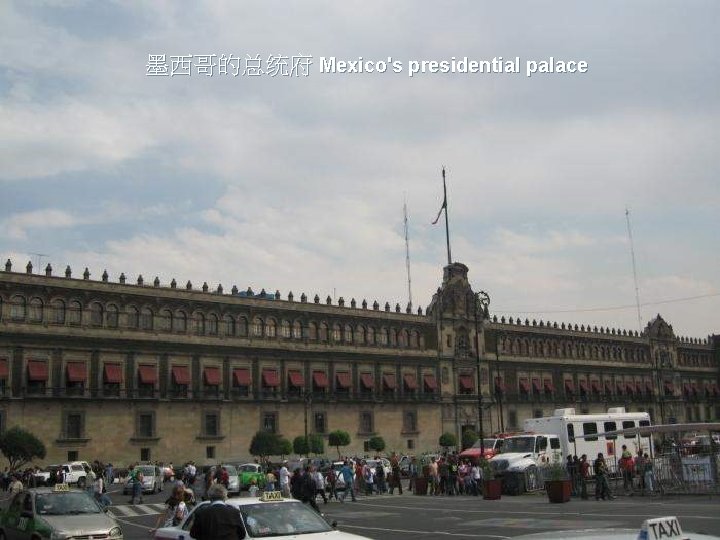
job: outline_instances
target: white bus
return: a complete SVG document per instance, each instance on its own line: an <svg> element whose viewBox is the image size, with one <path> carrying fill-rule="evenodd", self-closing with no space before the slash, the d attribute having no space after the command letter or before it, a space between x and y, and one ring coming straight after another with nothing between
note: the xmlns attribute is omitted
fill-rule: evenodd
<svg viewBox="0 0 720 540"><path fill-rule="evenodd" d="M652 439L649 435L629 435L609 433L619 430L650 426L650 415L645 412L626 412L624 407L608 408L607 413L577 415L574 408L556 409L551 417L528 419L524 421L524 430L530 432L556 434L560 440L563 457L586 454L589 461L595 459L598 453L603 452L609 466L618 462L624 444L635 458L639 449L653 456Z"/></svg>

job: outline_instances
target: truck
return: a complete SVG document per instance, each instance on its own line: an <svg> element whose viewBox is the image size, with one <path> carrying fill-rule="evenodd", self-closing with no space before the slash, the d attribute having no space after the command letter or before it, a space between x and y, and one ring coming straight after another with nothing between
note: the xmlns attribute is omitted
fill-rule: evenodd
<svg viewBox="0 0 720 540"><path fill-rule="evenodd" d="M505 439L502 453L492 458L490 463L496 476L503 479L503 490L509 494L517 494L542 488L543 484L541 468L553 464L564 464L568 456L580 456L585 453L590 462L603 452L611 472L617 471L617 460L624 444L634 456L640 450L652 454L652 441L650 437L628 437L614 432L619 430L650 425L649 414L644 412L629 413L622 407L608 409L607 413L577 415L574 408L556 409L552 416L524 420L524 433Z"/></svg>

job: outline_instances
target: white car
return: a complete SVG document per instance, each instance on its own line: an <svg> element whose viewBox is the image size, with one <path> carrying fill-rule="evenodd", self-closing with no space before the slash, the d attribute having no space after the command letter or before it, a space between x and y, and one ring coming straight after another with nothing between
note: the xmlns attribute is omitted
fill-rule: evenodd
<svg viewBox="0 0 720 540"><path fill-rule="evenodd" d="M391 465L389 460L385 458L378 458L376 459L369 459L365 460L368 465L374 469L377 467L379 461L382 463L383 469L385 473L385 477L386 483L392 471Z"/></svg>
<svg viewBox="0 0 720 540"><path fill-rule="evenodd" d="M270 492L260 497L237 498L226 500L227 504L238 509L241 514L243 524L246 530L245 540L270 537L277 538L302 538L306 540L370 540L365 537L339 531L330 526L322 517L310 507L297 500L281 498L280 492ZM196 514L210 503L205 501L196 506L179 526L156 529L154 536L155 540L191 540L190 531Z"/></svg>
<svg viewBox="0 0 720 540"><path fill-rule="evenodd" d="M152 465L138 465L138 468L142 471L143 477L143 481L142 493L159 493L163 490L164 478L163 473L159 467ZM123 495L128 495L132 493L134 480L129 476L123 488Z"/></svg>

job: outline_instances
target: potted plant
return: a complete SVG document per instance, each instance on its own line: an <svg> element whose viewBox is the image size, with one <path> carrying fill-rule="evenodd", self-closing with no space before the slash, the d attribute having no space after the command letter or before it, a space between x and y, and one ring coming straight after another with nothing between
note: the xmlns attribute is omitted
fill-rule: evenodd
<svg viewBox="0 0 720 540"><path fill-rule="evenodd" d="M480 457L479 461L479 465L482 472L483 484L483 498L487 500L496 500L501 498L502 490L502 480L495 477L494 471L488 460Z"/></svg>
<svg viewBox="0 0 720 540"><path fill-rule="evenodd" d="M544 468L545 485L548 496L549 502L554 503L564 503L570 501L572 488L571 481L566 469L562 463L559 462L551 464Z"/></svg>

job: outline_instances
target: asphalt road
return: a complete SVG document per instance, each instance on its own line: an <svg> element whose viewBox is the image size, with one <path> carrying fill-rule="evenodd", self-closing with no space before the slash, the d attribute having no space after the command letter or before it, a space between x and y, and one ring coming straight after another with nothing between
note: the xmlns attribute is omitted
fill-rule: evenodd
<svg viewBox="0 0 720 540"><path fill-rule="evenodd" d="M447 537L489 539L503 539L536 532L584 528L639 528L643 520L652 517L675 515L679 518L684 531L701 532L720 536L720 512L717 498L701 497L619 497L613 501L583 501L575 500L565 504L550 504L544 494L534 494L517 497L504 496L500 501L488 501L475 497L415 496L406 492L402 495L377 495L359 498L355 504L348 500L343 504L333 501L326 505L318 503L328 519L337 521L339 529L380 540L408 540L414 538L442 538ZM120 486L114 484L110 491L114 504L111 510L122 524L126 540L148 539L170 490L170 484L166 484L165 493L145 496L143 505L128 505L128 497L122 495Z"/></svg>

